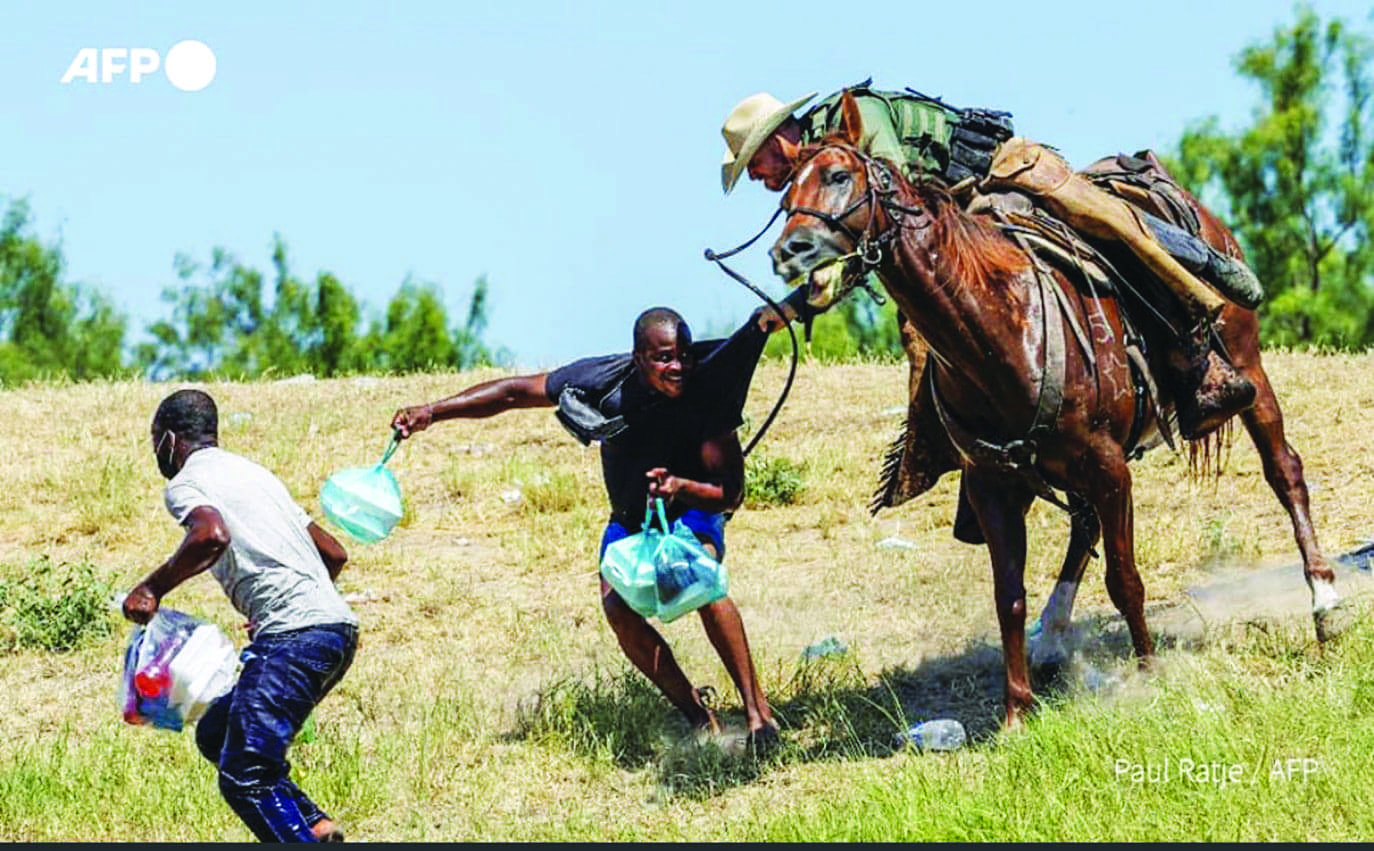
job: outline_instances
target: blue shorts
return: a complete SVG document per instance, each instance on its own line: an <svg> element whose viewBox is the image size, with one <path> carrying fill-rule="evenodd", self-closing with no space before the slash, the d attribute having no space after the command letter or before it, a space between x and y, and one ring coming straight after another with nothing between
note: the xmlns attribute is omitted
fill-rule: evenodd
<svg viewBox="0 0 1374 851"><path fill-rule="evenodd" d="M709 514L697 509L690 509L673 522L681 521L691 529L699 539L704 539L715 547L717 561L723 561L725 555L724 530L726 519L723 513ZM610 544L627 537L632 533L624 526L616 520L611 520L605 530L600 546L599 559L604 558L606 549Z"/></svg>

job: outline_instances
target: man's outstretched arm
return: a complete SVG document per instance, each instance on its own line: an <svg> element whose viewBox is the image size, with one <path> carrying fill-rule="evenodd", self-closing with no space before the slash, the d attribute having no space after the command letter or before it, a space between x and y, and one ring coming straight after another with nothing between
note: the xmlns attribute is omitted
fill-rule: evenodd
<svg viewBox="0 0 1374 851"><path fill-rule="evenodd" d="M485 418L517 408L540 407L552 407L555 403L548 398L546 390L547 372L484 382L470 387L453 396L431 403L403 408L394 415L391 425L404 438L425 429L434 422L456 418Z"/></svg>

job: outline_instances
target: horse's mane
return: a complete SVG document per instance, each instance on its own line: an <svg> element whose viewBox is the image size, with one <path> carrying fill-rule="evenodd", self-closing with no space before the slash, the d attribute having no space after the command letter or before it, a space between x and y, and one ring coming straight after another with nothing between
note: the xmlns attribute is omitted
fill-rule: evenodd
<svg viewBox="0 0 1374 851"><path fill-rule="evenodd" d="M968 214L938 178L926 177L915 183L906 180L899 170L894 170L894 178L899 190L899 196L918 201L932 212L934 229L931 250L940 255L945 276L949 279L972 284L984 289L1000 286L1026 272L1030 264L1029 258L995 226L982 218Z"/></svg>
<svg viewBox="0 0 1374 851"><path fill-rule="evenodd" d="M886 166L897 187L899 203L925 205L932 213L935 227L931 249L943 259L942 268L947 279L969 283L985 289L1001 285L1025 272L1031 264L1027 256L996 227L983 219L967 214L938 177L922 174L915 183L906 179L901 168L885 158L874 158ZM825 147L855 148L841 136L831 135L800 149L797 163L807 162Z"/></svg>

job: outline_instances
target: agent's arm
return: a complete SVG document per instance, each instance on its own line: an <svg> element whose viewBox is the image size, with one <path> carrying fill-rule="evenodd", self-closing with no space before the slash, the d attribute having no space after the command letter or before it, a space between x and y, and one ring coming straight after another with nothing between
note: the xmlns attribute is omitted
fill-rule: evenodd
<svg viewBox="0 0 1374 851"><path fill-rule="evenodd" d="M736 432L732 430L705 441L701 448L701 457L707 472L706 480L694 480L675 476L663 466L646 471L650 496L663 498L665 502L680 501L691 507L712 513L717 513L738 508L743 500L744 472L743 453Z"/></svg>
<svg viewBox="0 0 1374 851"><path fill-rule="evenodd" d="M210 568L220 557L230 543L230 534L219 512L208 506L199 506L188 514L184 524L188 529L181 543L172 556L129 592L123 604L123 615L131 621L145 625L156 612L163 596L188 579Z"/></svg>
<svg viewBox="0 0 1374 851"><path fill-rule="evenodd" d="M335 537L312 521L308 526L307 530L325 565L331 580L336 580L348 558L348 554L342 545Z"/></svg>
<svg viewBox="0 0 1374 851"><path fill-rule="evenodd" d="M403 408L394 415L391 425L405 439L415 432L422 431L434 422L456 418L485 418L517 408L540 407L551 407L555 404L546 394L546 372L530 375L499 379L474 385L453 396L428 404Z"/></svg>

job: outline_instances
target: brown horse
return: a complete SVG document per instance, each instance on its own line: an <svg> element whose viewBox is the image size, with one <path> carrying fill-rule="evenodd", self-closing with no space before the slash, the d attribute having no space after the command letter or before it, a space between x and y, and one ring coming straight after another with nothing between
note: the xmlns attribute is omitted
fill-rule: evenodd
<svg viewBox="0 0 1374 851"><path fill-rule="evenodd" d="M963 485L989 549L1004 657L1006 723L1017 726L1032 704L1025 631L1026 513L1037 495L1058 502L1056 490L1068 493L1072 533L1058 584L1041 619L1047 634L1066 629L1075 591L1096 541L1104 541L1106 589L1128 626L1135 653L1144 665L1154 652L1144 616L1144 589L1134 558L1130 453L1169 433L1170 399L1155 392L1122 343L1130 330L1115 295L1074 286L1058 268L1042 265L981 216L971 216L938 184L911 185L894 168L861 153L862 127L857 105L846 95L838 134L805 151L783 203L788 221L771 251L776 272L787 281L807 276L812 307L827 309L869 270L877 273L891 297L929 346L929 388L942 425L960 455ZM1289 513L1303 561L1319 639L1335 634L1341 601L1312 527L1301 460L1283 436L1282 414L1260 362L1257 315L1230 304L1216 325L1232 364L1257 386L1257 401L1240 415L1261 459L1266 480ZM1197 203L1209 243L1240 252L1226 229Z"/></svg>

